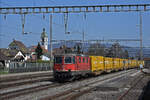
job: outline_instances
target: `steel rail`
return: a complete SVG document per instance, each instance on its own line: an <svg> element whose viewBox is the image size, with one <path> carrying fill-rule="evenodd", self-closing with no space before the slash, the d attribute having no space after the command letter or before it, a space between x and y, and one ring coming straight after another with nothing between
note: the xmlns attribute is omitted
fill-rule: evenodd
<svg viewBox="0 0 150 100"><path fill-rule="evenodd" d="M14 91L1 94L0 95L0 100L3 100L17 97L18 96L24 95L39 91L54 87L60 86L60 84L45 84L47 85L42 85L34 87L26 88Z"/></svg>
<svg viewBox="0 0 150 100"><path fill-rule="evenodd" d="M142 75L135 83L135 80L133 81L134 83L127 91L120 96L117 100L123 100L124 97L137 85L144 77L144 75Z"/></svg>
<svg viewBox="0 0 150 100"><path fill-rule="evenodd" d="M119 76L119 77L122 76L122 75L128 73L126 72L122 73L118 73L114 75L111 76L107 76L107 78L98 80L97 81L91 82L81 86L67 90L54 95L45 97L40 99L41 100L53 100L57 99L61 97L63 97L67 95L69 95L69 96L66 97L60 100L71 100L76 97L76 95L78 96L84 93L86 93L95 88L96 87L91 87L88 89L86 89L79 93L80 94L71 95L71 96L69 94L73 93L73 92L78 90L81 91L79 90L85 87L89 87L88 86L96 83L103 82L115 77L116 75L116 77ZM128 71L129 73L133 71L134 70L130 70Z"/></svg>
<svg viewBox="0 0 150 100"><path fill-rule="evenodd" d="M27 79L39 77L52 76L52 73L48 72L46 73L33 74L27 75L16 76L2 77L0 79L0 83L5 82L7 82L14 81Z"/></svg>
<svg viewBox="0 0 150 100"><path fill-rule="evenodd" d="M48 81L53 80L53 76L50 76L44 77L43 76L38 78L28 79L24 80L24 79L20 81L6 82L1 83L0 86L0 91L3 89L14 87L28 84L32 84L38 82Z"/></svg>

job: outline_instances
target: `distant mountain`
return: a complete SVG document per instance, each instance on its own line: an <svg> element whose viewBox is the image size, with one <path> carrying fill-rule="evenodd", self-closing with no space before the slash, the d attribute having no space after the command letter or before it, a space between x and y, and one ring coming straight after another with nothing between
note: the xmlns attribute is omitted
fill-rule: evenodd
<svg viewBox="0 0 150 100"><path fill-rule="evenodd" d="M68 47L73 48L75 45L80 44L82 43L72 41L70 42L68 42L64 43L66 42L53 43L53 49L56 48L60 48L60 46L66 45ZM127 50L129 54L130 57L136 57L137 55L138 53L139 55L140 49L140 48L129 47L127 46L122 46L124 50ZM143 56L146 57L150 57L150 48L143 48ZM83 46L84 47L83 50L85 52L89 51L88 50L88 49L92 43L84 43ZM111 44L102 44L105 45L106 48L109 48L113 45ZM48 49L50 52L50 45L48 45Z"/></svg>
<svg viewBox="0 0 150 100"><path fill-rule="evenodd" d="M124 46L123 48L128 51L130 57L134 57L138 55L139 57L140 55L139 56L140 52L140 48L130 47L126 47ZM143 57L150 57L150 48L143 48Z"/></svg>

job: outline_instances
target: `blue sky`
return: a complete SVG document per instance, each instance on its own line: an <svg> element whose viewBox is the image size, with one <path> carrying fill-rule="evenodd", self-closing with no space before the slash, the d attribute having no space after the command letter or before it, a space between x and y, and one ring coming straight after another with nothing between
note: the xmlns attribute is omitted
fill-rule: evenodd
<svg viewBox="0 0 150 100"><path fill-rule="evenodd" d="M86 20L83 19L84 14L83 13L73 14L69 14L68 25L68 29L71 33L70 35L66 35L64 29L64 15L62 14L53 14L53 39L58 39L56 40L65 39L82 39L82 34L78 32L82 32L82 31L84 27L85 33L85 38L86 40L93 39L127 39L127 38L131 39L135 39L139 38L139 27L136 26L139 24L139 12L125 12L116 13L112 12L110 13L86 13ZM46 28L46 30L49 37L49 14L45 14L45 19L43 19L43 15L41 14L29 14L31 15L26 15L25 28L25 32L33 32L30 34L26 35L22 35L21 19L21 15L8 15L6 16L6 20L4 19L4 15L0 15L0 48L7 48L10 42L14 39L22 41L26 46L37 45L37 42L41 41L40 40L40 36L43 28ZM150 4L150 0L0 0L0 7L6 7L27 6L49 6L62 5L60 6L67 5L92 5L113 4ZM143 17L143 42L144 46L150 46L150 12L144 12L142 13ZM139 42L125 42L124 44L126 45L133 46L139 46Z"/></svg>

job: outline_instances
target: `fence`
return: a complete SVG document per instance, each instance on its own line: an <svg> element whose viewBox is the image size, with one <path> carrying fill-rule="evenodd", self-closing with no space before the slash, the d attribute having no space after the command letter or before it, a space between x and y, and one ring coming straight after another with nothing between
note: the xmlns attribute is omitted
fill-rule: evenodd
<svg viewBox="0 0 150 100"><path fill-rule="evenodd" d="M9 73L13 73L28 72L43 71L47 71L52 70L52 68L53 64L51 63L52 64L48 63L34 63L20 62L11 62L9 65L8 71Z"/></svg>

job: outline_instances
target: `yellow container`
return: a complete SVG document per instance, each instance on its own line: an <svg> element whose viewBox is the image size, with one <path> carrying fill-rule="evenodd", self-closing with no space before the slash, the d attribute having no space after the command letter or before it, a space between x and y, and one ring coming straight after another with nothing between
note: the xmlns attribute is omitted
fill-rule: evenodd
<svg viewBox="0 0 150 100"><path fill-rule="evenodd" d="M133 60L131 60L131 68L133 68Z"/></svg>
<svg viewBox="0 0 150 100"><path fill-rule="evenodd" d="M143 61L142 60L143 68L145 66L145 62Z"/></svg>
<svg viewBox="0 0 150 100"><path fill-rule="evenodd" d="M138 60L134 60L136 61L136 67L138 67Z"/></svg>
<svg viewBox="0 0 150 100"><path fill-rule="evenodd" d="M134 66L138 67L138 63L136 59L135 62L136 60L136 65Z"/></svg>
<svg viewBox="0 0 150 100"><path fill-rule="evenodd" d="M130 58L128 61L128 68L131 68L132 67L132 63Z"/></svg>
<svg viewBox="0 0 150 100"><path fill-rule="evenodd" d="M131 68L135 68L136 66L136 60L131 60Z"/></svg>
<svg viewBox="0 0 150 100"><path fill-rule="evenodd" d="M140 61L138 59L138 67L140 67Z"/></svg>
<svg viewBox="0 0 150 100"><path fill-rule="evenodd" d="M128 68L129 63L128 65L128 59L124 59L125 67L127 70Z"/></svg>
<svg viewBox="0 0 150 100"><path fill-rule="evenodd" d="M124 59L120 59L120 69L123 69L124 67Z"/></svg>
<svg viewBox="0 0 150 100"><path fill-rule="evenodd" d="M113 64L115 64L113 66L115 70L118 70L120 68L120 64L118 63L120 63L120 59L119 58L115 58L112 60L114 60Z"/></svg>
<svg viewBox="0 0 150 100"><path fill-rule="evenodd" d="M137 67L137 61L135 60L133 60L134 64L134 68Z"/></svg>
<svg viewBox="0 0 150 100"><path fill-rule="evenodd" d="M142 59L140 62L139 60L140 64L138 65L142 64L144 67L145 63Z"/></svg>
<svg viewBox="0 0 150 100"><path fill-rule="evenodd" d="M113 70L113 59L108 57L104 57L104 64L105 70Z"/></svg>
<svg viewBox="0 0 150 100"><path fill-rule="evenodd" d="M104 71L104 60L103 56L90 56L91 62L91 68L92 72L103 71Z"/></svg>

